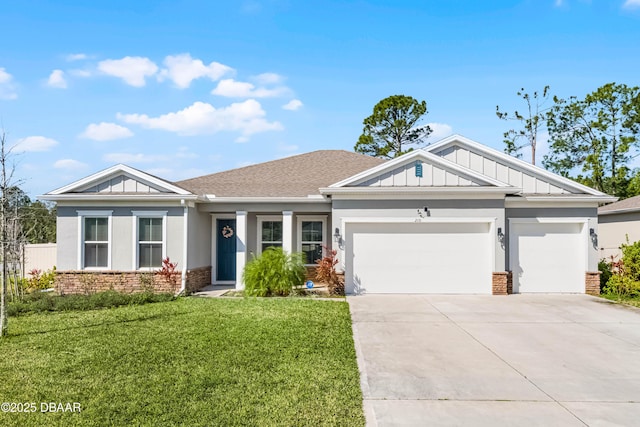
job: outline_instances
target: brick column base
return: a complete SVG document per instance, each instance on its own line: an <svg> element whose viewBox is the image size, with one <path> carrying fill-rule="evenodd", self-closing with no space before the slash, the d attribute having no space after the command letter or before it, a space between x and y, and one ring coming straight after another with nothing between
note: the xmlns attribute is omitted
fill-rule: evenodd
<svg viewBox="0 0 640 427"><path fill-rule="evenodd" d="M513 293L513 288L512 273L510 270L505 272L493 272L492 279L492 295L507 295Z"/></svg>
<svg viewBox="0 0 640 427"><path fill-rule="evenodd" d="M591 295L596 295L594 296L600 295L600 271L596 272L586 272L585 283L585 293Z"/></svg>

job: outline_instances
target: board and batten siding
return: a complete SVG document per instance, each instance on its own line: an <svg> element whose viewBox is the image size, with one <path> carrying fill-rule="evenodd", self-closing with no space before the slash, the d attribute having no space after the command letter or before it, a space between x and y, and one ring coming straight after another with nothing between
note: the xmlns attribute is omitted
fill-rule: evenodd
<svg viewBox="0 0 640 427"><path fill-rule="evenodd" d="M463 177L445 170L437 166L422 162L422 177L416 176L415 169L415 162L411 162L363 182L358 186L375 187L421 187L444 186L478 186L479 184Z"/></svg>
<svg viewBox="0 0 640 427"><path fill-rule="evenodd" d="M490 177L522 189L523 193L528 194L570 194L570 192L562 188L545 181L518 169L503 164L496 159L456 146L452 146L435 153L433 153L459 165L463 166Z"/></svg>
<svg viewBox="0 0 640 427"><path fill-rule="evenodd" d="M86 193L155 193L168 192L168 190L154 187L126 175L119 175L119 176L106 180L98 184L85 189L81 192Z"/></svg>

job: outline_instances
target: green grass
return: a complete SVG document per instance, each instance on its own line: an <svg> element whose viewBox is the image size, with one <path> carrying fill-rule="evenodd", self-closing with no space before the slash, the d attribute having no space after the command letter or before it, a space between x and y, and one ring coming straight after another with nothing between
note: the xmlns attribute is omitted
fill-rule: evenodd
<svg viewBox="0 0 640 427"><path fill-rule="evenodd" d="M620 298L616 295L606 294L601 294L601 297L614 301L625 304L637 307L640 307L640 297L624 297Z"/></svg>
<svg viewBox="0 0 640 427"><path fill-rule="evenodd" d="M296 299L227 299L183 298L172 302L81 312L36 314L9 319L9 338L0 341L0 402L36 402L38 413L0 413L0 426L91 425L226 425L365 425L348 307L345 302ZM80 402L82 413L40 413L40 402Z"/></svg>

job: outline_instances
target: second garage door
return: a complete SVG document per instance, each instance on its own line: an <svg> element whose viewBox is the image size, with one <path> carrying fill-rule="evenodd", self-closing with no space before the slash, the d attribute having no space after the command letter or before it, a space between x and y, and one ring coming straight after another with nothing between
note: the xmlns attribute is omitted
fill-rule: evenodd
<svg viewBox="0 0 640 427"><path fill-rule="evenodd" d="M490 237L490 223L358 223L348 224L346 228L346 293L467 293L490 294L493 259L492 254L494 249Z"/></svg>
<svg viewBox="0 0 640 427"><path fill-rule="evenodd" d="M584 223L568 222L527 221L519 222L511 220L510 229L510 265L513 276L513 291L517 293L551 293L555 292L578 293L584 293L586 255L585 254L585 237L583 233Z"/></svg>

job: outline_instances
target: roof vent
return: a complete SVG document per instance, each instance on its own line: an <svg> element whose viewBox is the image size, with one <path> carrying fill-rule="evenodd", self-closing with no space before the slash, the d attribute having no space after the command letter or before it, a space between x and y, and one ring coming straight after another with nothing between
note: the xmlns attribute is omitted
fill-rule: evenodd
<svg viewBox="0 0 640 427"><path fill-rule="evenodd" d="M420 161L416 161L415 164L415 176L418 177L423 177L423 167L421 162Z"/></svg>

